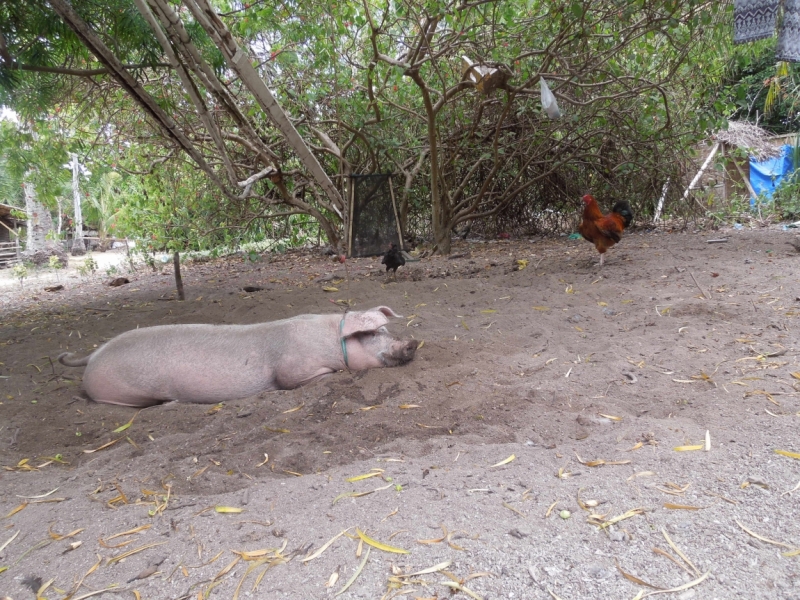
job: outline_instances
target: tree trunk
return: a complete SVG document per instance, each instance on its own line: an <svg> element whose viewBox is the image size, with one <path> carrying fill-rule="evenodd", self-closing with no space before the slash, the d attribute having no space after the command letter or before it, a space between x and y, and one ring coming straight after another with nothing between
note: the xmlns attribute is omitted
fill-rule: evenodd
<svg viewBox="0 0 800 600"><path fill-rule="evenodd" d="M451 227L450 222L449 207L441 206L441 201L437 211L437 204L434 204L434 217L433 224L434 242L437 248L436 252L442 255L449 255L451 251Z"/></svg>
<svg viewBox="0 0 800 600"><path fill-rule="evenodd" d="M74 207L74 229L71 253L74 256L84 255L86 251L83 236L83 224L79 183L79 167L77 154L72 153L72 184Z"/></svg>
<svg viewBox="0 0 800 600"><path fill-rule="evenodd" d="M432 224L436 252L442 255L449 255L451 251L451 245L452 209L445 194L443 194L440 185L440 179L435 122L429 124L429 142L431 146L431 180Z"/></svg>
<svg viewBox="0 0 800 600"><path fill-rule="evenodd" d="M405 166L401 167L404 175L404 185L399 206L399 216L401 229L404 235L408 235L409 197L414 180L417 176L423 165L424 158L428 155L428 149L424 148L420 152L418 159L415 165L409 171Z"/></svg>
<svg viewBox="0 0 800 600"><path fill-rule="evenodd" d="M61 196L56 197L57 204L58 216L57 223L57 227L56 234L58 239L60 239L61 234L63 226L63 216L62 201Z"/></svg>
<svg viewBox="0 0 800 600"><path fill-rule="evenodd" d="M328 239L328 243L339 252L344 251L340 247L341 240L338 234L337 228L317 209L293 197L282 180L277 180L275 183L283 198L288 199L287 204L299 208L310 215L317 220L325 232Z"/></svg>
<svg viewBox="0 0 800 600"><path fill-rule="evenodd" d="M47 234L53 229L53 223L49 210L37 200L35 187L33 183L25 181L24 186L24 191L27 220L27 232L26 253L33 253L45 249L47 243L46 238Z"/></svg>
<svg viewBox="0 0 800 600"><path fill-rule="evenodd" d="M436 250L439 254L449 254L451 250L450 235L452 206L451 208L446 192L444 192L440 175L438 153L438 135L436 123L437 113L430 96L427 86L418 71L408 71L404 73L411 78L418 86L421 92L426 113L431 174L430 183L431 187L432 225Z"/></svg>

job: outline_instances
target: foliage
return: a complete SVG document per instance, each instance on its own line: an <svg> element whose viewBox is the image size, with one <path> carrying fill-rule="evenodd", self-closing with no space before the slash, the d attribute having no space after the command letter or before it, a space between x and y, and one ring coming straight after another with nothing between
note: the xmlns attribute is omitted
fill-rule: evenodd
<svg viewBox="0 0 800 600"><path fill-rule="evenodd" d="M13 168L9 163L8 158L4 152L0 152L0 202L9 205L21 206L24 202L24 197L22 185L22 181L18 178ZM3 129L0 123L0 136L2 136Z"/></svg>
<svg viewBox="0 0 800 600"><path fill-rule="evenodd" d="M57 255L51 255L48 260L48 267L55 271L57 279L59 281L59 270L63 268L61 261Z"/></svg>
<svg viewBox="0 0 800 600"><path fill-rule="evenodd" d="M122 182L122 175L116 171L104 169L93 173L91 178L84 192L88 200L87 206L83 209L83 218L88 223L95 224L100 240L105 240L111 231L116 228L115 220L119 209L122 192L121 186Z"/></svg>
<svg viewBox="0 0 800 600"><path fill-rule="evenodd" d="M29 272L27 266L22 263L18 263L11 269L12 277L18 279L22 288L23 285L23 280L28 277Z"/></svg>
<svg viewBox="0 0 800 600"><path fill-rule="evenodd" d="M94 275L98 268L98 264L91 255L88 255L82 264L77 267L77 270L80 275L84 277L90 275Z"/></svg>
<svg viewBox="0 0 800 600"><path fill-rule="evenodd" d="M774 208L779 214L780 218L793 220L800 219L800 136L796 136L792 151L792 163L795 169L794 172L787 176L781 183L775 191L772 198Z"/></svg>
<svg viewBox="0 0 800 600"><path fill-rule="evenodd" d="M391 22L371 23L373 40L385 40L372 59L411 79L420 92L415 113L425 112L421 125L427 128L432 170L430 174L434 227L438 228L437 241L446 245L451 227L463 221L497 215L517 204L542 212L545 208L572 212L582 191L590 188L601 197L626 197L645 212L667 179L678 179L690 144L716 123L713 115L692 103L694 69L704 64L715 21L708 5L649 2L629 3L623 11L615 2L575 2L558 9L549 4L482 4L466 9L456 4L446 6L443 17L427 15L419 5L406 6ZM511 79L505 94L483 97L463 81L457 56L469 54L486 64L508 69ZM540 113L537 86L540 76L549 80L566 116L553 123ZM389 56L391 48L406 45L410 50L398 60ZM420 32L409 40L408 31Z"/></svg>
<svg viewBox="0 0 800 600"><path fill-rule="evenodd" d="M38 199L44 203L51 206L55 204L55 197L63 192L64 186L69 180L69 174L61 168L67 159L68 144L57 121L49 118L41 118L27 122L18 123L10 120L0 120L0 180L5 203L23 205L22 182L27 181L35 185Z"/></svg>
<svg viewBox="0 0 800 600"><path fill-rule="evenodd" d="M781 218L786 219L796 220L800 219L800 171L795 171L792 175L785 179L775 191L772 198L774 203L775 208L779 213Z"/></svg>
<svg viewBox="0 0 800 600"><path fill-rule="evenodd" d="M800 65L795 63L775 62L776 39L769 39L752 44L735 47L728 59L724 73L716 87L712 92L717 99L717 108L725 107L719 112L731 119L752 122L776 134L797 132L800 128Z"/></svg>
<svg viewBox="0 0 800 600"><path fill-rule="evenodd" d="M100 92L93 81L76 76L88 66L97 66L94 58L74 32L60 19L53 12L43 0L27 0L23 2L0 2L0 26L5 49L0 58L0 105L12 107L24 121L36 119L73 98ZM118 58L125 64L140 66L157 66L161 51L132 3L125 0L112 0L101 5L91 2L76 2L89 15L88 19L93 27L112 37Z"/></svg>
<svg viewBox="0 0 800 600"><path fill-rule="evenodd" d="M441 250L448 251L450 230L462 223L512 215L511 221L529 229L543 222L541 214L575 214L579 195L589 188L603 199L625 197L647 215L666 181L679 181L693 141L718 125L725 103L706 105L697 72L720 73L729 36L730 6L720 10L702 1L644 0L573 0L567 3L513 0L466 3L457 0L381 3L336 0L333 4L301 1L289 4L215 2L221 21L249 57L343 197L349 174L394 171L403 181L398 194L402 225L411 231L428 221ZM170 42L161 45L132 0L114 0L103 5L81 0L71 4L139 83L134 93L87 51L52 8L58 3L35 0L22 7L3 7L0 29L9 50L0 59L0 101L31 117L46 107L87 163L94 162L87 217L104 229L145 237L151 249L194 250L267 237L299 243L313 219L322 237L334 245L341 237L347 210L319 184L245 81L232 70L212 37L187 10L202 0L187 0L182 7L156 0L162 11L178 10L177 19L155 27ZM485 96L462 74L462 56L507 74L506 84ZM548 79L565 116L552 122L539 110L539 78ZM173 50L186 70L180 74L169 65Z"/></svg>

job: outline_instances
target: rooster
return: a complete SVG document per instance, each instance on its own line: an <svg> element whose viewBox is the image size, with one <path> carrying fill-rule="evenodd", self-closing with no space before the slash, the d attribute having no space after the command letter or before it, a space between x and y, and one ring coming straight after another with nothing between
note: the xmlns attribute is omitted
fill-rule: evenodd
<svg viewBox="0 0 800 600"><path fill-rule="evenodd" d="M405 265L406 261L401 251L397 247L396 243L391 243L390 249L385 254L380 264L385 264L387 275L389 270L392 269L396 281L396 274L398 267Z"/></svg>
<svg viewBox="0 0 800 600"><path fill-rule="evenodd" d="M619 201L615 204L609 214L603 215L594 197L588 194L582 198L585 205L581 222L578 229L583 238L593 243L600 254L600 267L604 262L604 253L616 243L620 241L623 230L628 227L633 219L632 209L627 201Z"/></svg>

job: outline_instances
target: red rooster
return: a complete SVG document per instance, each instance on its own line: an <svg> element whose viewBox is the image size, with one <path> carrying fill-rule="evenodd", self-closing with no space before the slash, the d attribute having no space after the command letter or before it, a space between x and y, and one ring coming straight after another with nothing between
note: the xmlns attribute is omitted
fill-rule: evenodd
<svg viewBox="0 0 800 600"><path fill-rule="evenodd" d="M600 254L600 267L604 262L604 253L616 243L620 241L623 230L628 227L633 219L633 214L630 204L626 201L618 201L613 207L611 212L607 215L603 215L594 197L588 194L582 198L585 205L582 217L582 221L578 229L583 238L593 243Z"/></svg>

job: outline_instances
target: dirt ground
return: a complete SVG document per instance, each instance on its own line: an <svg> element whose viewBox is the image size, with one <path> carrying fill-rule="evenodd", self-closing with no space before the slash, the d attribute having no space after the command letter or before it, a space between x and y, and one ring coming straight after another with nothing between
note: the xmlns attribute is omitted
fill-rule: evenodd
<svg viewBox="0 0 800 600"><path fill-rule="evenodd" d="M396 282L386 283L378 258L347 260L346 267L317 252L295 252L248 264L240 258L183 265L187 301L176 302L171 274L141 270L122 288L67 278L62 292L6 287L0 293L0 598L33 599L36 587L44 598L331 598L355 577L341 598L630 599L677 587L663 597L685 599L800 599L800 459L778 451L800 452L800 269L800 255L785 242L796 234L775 229L678 233L631 232L609 253L602 271L590 243L563 238L457 243L452 257L425 258L400 269ZM301 314L338 312L345 298L359 310L386 304L404 316L389 328L422 343L413 362L403 367L335 374L297 390L274 392L217 406L172 403L142 410L94 403L80 398L80 370L53 363L63 350L87 352L129 328L168 323L253 323Z"/></svg>

